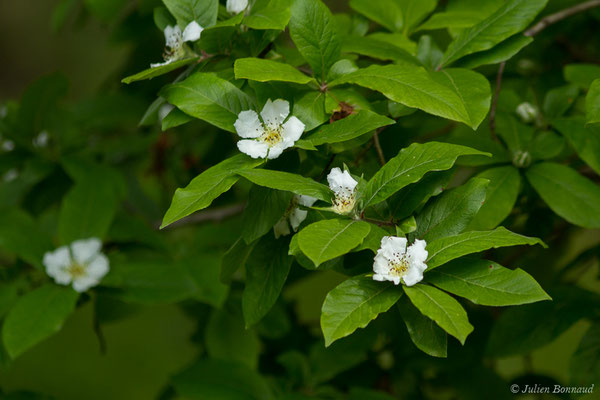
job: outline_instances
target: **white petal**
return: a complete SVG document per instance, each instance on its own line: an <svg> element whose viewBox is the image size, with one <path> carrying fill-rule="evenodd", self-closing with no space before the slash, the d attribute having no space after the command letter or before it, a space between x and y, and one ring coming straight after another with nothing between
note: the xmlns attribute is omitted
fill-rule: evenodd
<svg viewBox="0 0 600 400"><path fill-rule="evenodd" d="M296 208L290 213L289 220L290 224L293 230L297 231L299 226L306 218L308 213L306 210L302 210L298 208Z"/></svg>
<svg viewBox="0 0 600 400"><path fill-rule="evenodd" d="M261 136L264 132L263 126L258 117L258 115L255 111L251 110L247 110L239 113L236 121L234 124L236 131L240 137L245 138L255 138Z"/></svg>
<svg viewBox="0 0 600 400"><path fill-rule="evenodd" d="M389 269L389 264L388 260L381 251L378 251L378 252L374 259L373 270L374 273L379 274L385 274L389 273L390 267Z"/></svg>
<svg viewBox="0 0 600 400"><path fill-rule="evenodd" d="M285 100L278 99L273 102L269 99L263 108L261 112L261 116L266 126L271 129L276 129L282 124L285 119L289 114L289 102Z"/></svg>
<svg viewBox="0 0 600 400"><path fill-rule="evenodd" d="M81 264L87 263L93 259L99 252L102 246L102 242L97 238L90 238L88 239L78 240L74 242L70 245L75 261Z"/></svg>
<svg viewBox="0 0 600 400"><path fill-rule="evenodd" d="M48 252L44 254L43 263L46 268L46 273L56 281L56 283L66 285L71 281L71 276L68 271L71 261L69 250L67 246L63 246L52 252Z"/></svg>
<svg viewBox="0 0 600 400"><path fill-rule="evenodd" d="M262 143L255 140L241 140L237 142L237 146L240 151L248 155L253 158L266 158L269 147L266 143Z"/></svg>
<svg viewBox="0 0 600 400"><path fill-rule="evenodd" d="M191 41L195 41L199 39L203 30L203 28L195 21L191 21L185 28L182 35L183 39L184 42Z"/></svg>
<svg viewBox="0 0 600 400"><path fill-rule="evenodd" d="M181 29L177 25L175 26L167 26L164 31L165 38L167 47L174 48L179 47L181 44Z"/></svg>
<svg viewBox="0 0 600 400"><path fill-rule="evenodd" d="M383 275L378 274L374 274L372 278L373 278L373 280L379 281L383 281L387 280L387 277Z"/></svg>
<svg viewBox="0 0 600 400"><path fill-rule="evenodd" d="M299 119L294 116L292 116L283 124L282 129L283 127L282 134L284 142L289 142L291 147L301 136L304 131L305 126Z"/></svg>
<svg viewBox="0 0 600 400"><path fill-rule="evenodd" d="M330 189L337 194L348 195L352 193L358 182L354 180L348 172L349 171L341 171L341 169L336 167L331 170L327 177Z"/></svg>
<svg viewBox="0 0 600 400"><path fill-rule="evenodd" d="M87 266L86 271L86 275L100 280L108 273L109 269L109 263L108 259L105 255L100 253L96 257L91 260Z"/></svg>
<svg viewBox="0 0 600 400"><path fill-rule="evenodd" d="M315 198L310 196L304 195L299 195L298 198L298 202L299 204L307 207L311 207L318 199Z"/></svg>
<svg viewBox="0 0 600 400"><path fill-rule="evenodd" d="M227 0L226 7L227 11L231 14L238 14L244 10L248 5L248 0Z"/></svg>
<svg viewBox="0 0 600 400"><path fill-rule="evenodd" d="M415 268L410 268L407 272L402 278L406 286L412 286L417 283L421 281L423 279L423 275L421 271L419 269Z"/></svg>
<svg viewBox="0 0 600 400"><path fill-rule="evenodd" d="M427 259L428 253L425 249L426 245L426 241L417 239L406 251L407 255L410 259L412 263L424 263Z"/></svg>
<svg viewBox="0 0 600 400"><path fill-rule="evenodd" d="M277 143L269 148L269 151L267 157L269 159L274 159L279 157L285 149L289 147L290 146L287 146L283 143Z"/></svg>
<svg viewBox="0 0 600 400"><path fill-rule="evenodd" d="M403 255L407 251L406 249L407 239L403 237L386 236L381 239L381 249L383 254L389 259L396 259Z"/></svg>
<svg viewBox="0 0 600 400"><path fill-rule="evenodd" d="M391 280L393 281L395 285L401 284L400 283L400 277L396 276L393 276Z"/></svg>
<svg viewBox="0 0 600 400"><path fill-rule="evenodd" d="M152 68L154 68L162 66L169 64L174 61L174 59L170 59L164 62L158 63L151 63L150 66Z"/></svg>
<svg viewBox="0 0 600 400"><path fill-rule="evenodd" d="M283 217L273 226L275 238L279 238L281 236L286 236L290 234L291 232L287 219Z"/></svg>
<svg viewBox="0 0 600 400"><path fill-rule="evenodd" d="M93 277L87 276L83 276L77 278L73 280L73 288L78 292L83 292L87 291L90 287L95 286L99 283L99 280Z"/></svg>

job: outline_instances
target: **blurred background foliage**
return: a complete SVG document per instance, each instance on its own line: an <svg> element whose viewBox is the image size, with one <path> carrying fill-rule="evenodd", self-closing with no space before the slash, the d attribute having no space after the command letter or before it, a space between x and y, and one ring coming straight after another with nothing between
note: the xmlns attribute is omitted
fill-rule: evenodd
<svg viewBox="0 0 600 400"><path fill-rule="evenodd" d="M83 165L125 188L105 240L112 264L122 264L138 285L122 289L115 275L101 289L80 299L80 305L60 332L11 361L3 354L0 370L0 386L6 398L111 399L173 398L172 377L185 381L180 373L202 354L229 359L254 368L259 362L260 370L280 387L298 387L303 394L328 396L353 386L392 391L402 398L471 399L512 397L507 382L591 383L600 376L600 363L581 362L580 342L587 333L589 341L597 340L598 329L589 330L598 317L600 231L571 226L551 212L527 184L505 225L518 232L543 238L551 247L493 251L496 258L530 272L555 300L501 311L467 304L475 331L463 348L452 341L447 360L428 357L414 347L393 309L368 327L325 351L317 324L324 296L344 278L334 271L310 272L293 267L281 302L255 330L245 331L238 317L241 282L234 281L227 302L218 310L227 295L227 287L217 283L221 256L239 235L240 215L220 221L203 220L159 232L157 228L174 192L199 173L225 157L212 149L233 147L234 139L198 120L163 134L154 115L137 126L159 88L174 78L170 75L126 87L120 80L158 60L163 46L163 35L154 25L153 12L160 0L27 0L0 2L0 97L3 121L13 136L3 136L6 144L0 158L0 202L3 208L18 206L34 217L37 230L53 236L63 198L77 182L77 174L69 166L85 158ZM516 98L541 106L552 99L548 91L567 85L563 67L575 63L600 64L600 12L594 9L551 26L506 65L499 106L513 111ZM417 112L405 118L380 137L388 158L412 141L437 140L461 141L462 128ZM139 265L162 257L186 275L202 267L194 288L182 286L180 276L156 267L153 273L165 279L158 298L148 296ZM22 290L36 284L36 276L21 279L9 265L24 265L11 254L0 252L0 279L18 283L0 287L0 317ZM249 186L242 184L215 202L215 206L224 208L246 195ZM439 3L439 9L450 5L469 8L483 13L491 1L461 0ZM352 388L348 399L387 399L364 389ZM542 14L548 14L577 3L569 0L551 0ZM440 46L449 42L451 32L441 30L428 32ZM2 232L15 227L9 222L28 218L12 214L2 217ZM325 1L335 13L349 11L345 1ZM475 170L467 165L457 171L457 181L464 180ZM479 69L493 82L498 66L486 66ZM572 106L569 96L560 91L557 102ZM575 108L581 108L579 90L572 89ZM586 176L598 183L598 176L581 165ZM477 134L489 136L485 122ZM376 169L376 154L366 157ZM356 255L348 264L363 262Z"/></svg>

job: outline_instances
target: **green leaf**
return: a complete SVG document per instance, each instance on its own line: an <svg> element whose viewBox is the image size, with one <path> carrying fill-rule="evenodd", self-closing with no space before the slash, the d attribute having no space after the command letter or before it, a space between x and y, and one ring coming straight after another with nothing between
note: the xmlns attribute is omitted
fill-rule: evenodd
<svg viewBox="0 0 600 400"><path fill-rule="evenodd" d="M470 122L468 123L474 130L478 127L486 116L490 107L491 101L491 89L488 80L481 74L465 69L453 68L431 73L432 78L438 82L448 87L456 93L464 105Z"/></svg>
<svg viewBox="0 0 600 400"><path fill-rule="evenodd" d="M241 314L239 311L239 306L236 308L230 306L219 309L214 309L209 318L204 334L207 352L211 358L240 363L252 369L256 369L260 350L260 343L254 331L245 328Z"/></svg>
<svg viewBox="0 0 600 400"><path fill-rule="evenodd" d="M398 305L400 312L408 331L410 337L415 346L430 356L447 358L447 334L431 319L422 314L407 298L399 300Z"/></svg>
<svg viewBox="0 0 600 400"><path fill-rule="evenodd" d="M498 113L496 117L497 134L505 141L513 155L520 151L529 151L530 144L534 134L534 129L532 126L526 125L520 122L512 115L505 113Z"/></svg>
<svg viewBox="0 0 600 400"><path fill-rule="evenodd" d="M530 183L542 198L554 212L572 224L588 228L600 228L600 187L592 181L582 176L572 169L566 166L554 163L545 162L536 164L527 170L526 175Z"/></svg>
<svg viewBox="0 0 600 400"><path fill-rule="evenodd" d="M300 93L294 97L294 101L292 114L301 120L305 125L305 132L309 131L321 125L329 119L329 115L325 111L325 107L326 95L319 91L310 90L312 91Z"/></svg>
<svg viewBox="0 0 600 400"><path fill-rule="evenodd" d="M262 169L248 170L236 171L239 175L258 185L273 189L291 192L296 194L310 196L328 202L331 200L331 192L328 187L309 178L304 177L300 175L281 171Z"/></svg>
<svg viewBox="0 0 600 400"><path fill-rule="evenodd" d="M473 330L473 326L469 323L466 311L454 298L438 289L428 285L420 284L413 286L403 286L404 291L415 307L425 316L433 320L443 329L449 334L457 338L463 345L467 337Z"/></svg>
<svg viewBox="0 0 600 400"><path fill-rule="evenodd" d="M244 18L243 24L253 29L264 30L284 30L287 25L290 18L290 9L289 2L285 0L258 0L251 6L249 15Z"/></svg>
<svg viewBox="0 0 600 400"><path fill-rule="evenodd" d="M236 60L234 64L235 79L248 79L261 82L276 81L281 81L302 84L307 84L314 79L299 71L291 65L266 59L252 58L242 58Z"/></svg>
<svg viewBox="0 0 600 400"><path fill-rule="evenodd" d="M218 12L218 0L162 0L165 5L174 17L182 30L192 21L196 21L201 27L206 28L216 24Z"/></svg>
<svg viewBox="0 0 600 400"><path fill-rule="evenodd" d="M180 188L175 191L171 205L165 214L161 228L163 228L172 223L196 211L200 210L209 206L213 200L228 190L238 181L239 177L237 173L243 170L251 169L261 164L262 160L258 159L254 159L242 154L238 154L210 168L195 178L184 188Z"/></svg>
<svg viewBox="0 0 600 400"><path fill-rule="evenodd" d="M35 266L41 269L43 268L42 260L45 253L53 249L51 241L47 234L41 230L39 226L34 219L22 210L14 208L0 210L0 219L2 222L0 225L0 248L10 253L14 253L18 257Z"/></svg>
<svg viewBox="0 0 600 400"><path fill-rule="evenodd" d="M459 29L468 28L482 21L482 19L479 13L472 11L449 11L445 12L434 13L429 19L422 24L416 29L417 31L428 30L435 30L449 28Z"/></svg>
<svg viewBox="0 0 600 400"><path fill-rule="evenodd" d="M517 34L503 41L494 47L488 50L466 56L459 61L458 65L463 68L471 69L486 65L497 64L508 60L513 57L533 41L532 37L525 36L521 34Z"/></svg>
<svg viewBox="0 0 600 400"><path fill-rule="evenodd" d="M268 385L261 375L243 364L220 360L202 359L192 366L174 377L173 382L176 392L182 396L200 400L213 400L217 399L230 400L270 400L274 398Z"/></svg>
<svg viewBox="0 0 600 400"><path fill-rule="evenodd" d="M344 36L342 43L342 52L347 53L354 53L381 60L403 61L407 63L418 65L420 64L418 60L408 52L392 43L390 43L371 37L366 37L353 35L351 36Z"/></svg>
<svg viewBox="0 0 600 400"><path fill-rule="evenodd" d="M116 213L118 204L118 198L112 183L101 179L89 180L77 182L69 192L63 198L59 214L58 229L58 235L62 244L68 244L78 239L94 237L102 239L106 235Z"/></svg>
<svg viewBox="0 0 600 400"><path fill-rule="evenodd" d="M402 189L395 195L389 198L387 202L391 212L395 219L401 219L412 215L419 207L427 202L430 198L443 192L453 175L453 170L449 170L441 172L434 172L426 174L421 180Z"/></svg>
<svg viewBox="0 0 600 400"><path fill-rule="evenodd" d="M491 15L482 21L473 26L462 31L448 47L441 62L440 67L445 66L457 60L462 57L473 53L490 49L504 40L526 28L533 20L536 16L545 6L548 0L510 0L505 3Z"/></svg>
<svg viewBox="0 0 600 400"><path fill-rule="evenodd" d="M8 314L3 325L2 333L4 345L11 358L15 358L31 347L60 330L64 322L73 311L79 294L70 288L51 284L47 284L26 294L19 299Z"/></svg>
<svg viewBox="0 0 600 400"><path fill-rule="evenodd" d="M244 267L250 254L251 254L254 244L246 244L242 238L239 238L225 253L222 258L221 263L220 281L226 284L230 283L232 277L240 268Z"/></svg>
<svg viewBox="0 0 600 400"><path fill-rule="evenodd" d="M241 111L252 109L253 101L250 97L228 81L220 78L213 74L196 72L183 81L166 86L160 91L160 96L186 113L230 132L235 132L233 125Z"/></svg>
<svg viewBox="0 0 600 400"><path fill-rule="evenodd" d="M420 23L426 16L436 8L438 0L401 0L399 4L402 11L403 19L403 30L405 34L410 33L416 25Z"/></svg>
<svg viewBox="0 0 600 400"><path fill-rule="evenodd" d="M383 0L350 0L350 7L357 12L374 21L391 31L400 31L403 26L403 22L401 6L399 2Z"/></svg>
<svg viewBox="0 0 600 400"><path fill-rule="evenodd" d="M349 335L357 329L366 327L370 321L376 318L379 314L388 310L395 304L402 295L402 290L390 282L378 282L367 276L356 276L343 282L327 294L322 308L321 321L321 328L323 332L326 346L341 338Z"/></svg>
<svg viewBox="0 0 600 400"><path fill-rule="evenodd" d="M328 8L319 0L296 0L293 4L291 10L291 17L289 25L291 37L300 52L307 61L313 70L315 77L322 82L324 82L330 67L339 59L340 53L340 41L337 35L337 28L332 15Z"/></svg>
<svg viewBox="0 0 600 400"><path fill-rule="evenodd" d="M543 113L545 118L552 121L556 118L561 117L565 112L569 110L579 95L580 89L575 85L570 84L562 86L549 90L546 94L543 104Z"/></svg>
<svg viewBox="0 0 600 400"><path fill-rule="evenodd" d="M571 357L569 364L569 371L571 379L571 383L578 386L582 386L589 385L590 382L600 382L600 323L596 321L589 328L581 340L577 348Z"/></svg>
<svg viewBox="0 0 600 400"><path fill-rule="evenodd" d="M246 263L246 285L243 293L242 302L244 318L247 327L254 325L264 317L271 309L277 300L287 278L293 259L288 253L289 243L284 239L274 239L269 236L260 240L252 252Z"/></svg>
<svg viewBox="0 0 600 400"><path fill-rule="evenodd" d="M367 236L370 230L370 225L364 221L360 221L347 219L331 219L329 220L322 220L307 226L298 233L298 244L301 250L317 267L324 262L345 254L362 243L363 239Z"/></svg>
<svg viewBox="0 0 600 400"><path fill-rule="evenodd" d="M499 227L491 231L475 231L467 232L454 236L442 238L431 242L427 245L427 249L429 256L426 262L428 267L426 271L429 271L452 260L466 255L483 251L488 249L518 245L531 245L540 244L546 246L540 239L528 237L511 232L503 227Z"/></svg>
<svg viewBox="0 0 600 400"><path fill-rule="evenodd" d="M161 124L161 128L163 132L173 128L184 124L194 120L193 117L176 108L174 108L162 119Z"/></svg>
<svg viewBox="0 0 600 400"><path fill-rule="evenodd" d="M244 211L242 223L242 236L247 244L248 244L268 233L284 214L289 206L292 197L291 193L271 189L259 186L253 186L250 191L248 198L248 202Z"/></svg>
<svg viewBox="0 0 600 400"><path fill-rule="evenodd" d="M475 216L481 207L486 197L486 189L489 183L487 179L473 178L468 182L441 195L432 202L427 205L416 217L417 228L413 235L417 238L423 239L429 242L444 237L458 234L463 231Z"/></svg>
<svg viewBox="0 0 600 400"><path fill-rule="evenodd" d="M564 136L565 136L570 144L575 150L581 159L587 163L596 173L600 174L600 129L595 126L585 126L585 119L578 117L571 118L552 119L552 125Z"/></svg>
<svg viewBox="0 0 600 400"><path fill-rule="evenodd" d="M535 160L546 160L551 159L561 154L565 148L566 140L561 136L552 131L539 131L530 144L530 151L531 157Z"/></svg>
<svg viewBox="0 0 600 400"><path fill-rule="evenodd" d="M550 292L553 300L504 309L495 321L488 338L486 354L496 358L529 353L533 350L551 343L580 319L594 316L600 304L600 298L597 294L589 292L574 286L560 287Z"/></svg>
<svg viewBox="0 0 600 400"><path fill-rule="evenodd" d="M360 110L359 112L337 121L323 126L313 134L306 139L316 146L326 143L333 143L342 142L353 139L383 126L394 124L394 120L367 110Z"/></svg>
<svg viewBox="0 0 600 400"><path fill-rule="evenodd" d="M330 83L330 87L345 83L351 83L366 87L380 92L390 99L410 107L417 108L434 115L465 123L475 129L482 120L482 109L489 96L489 84L486 79L471 71L442 73L431 74L422 67L408 64L400 65L374 65L342 76ZM472 93L467 93L468 86L463 86L468 78L472 78ZM464 101L476 101L473 105L467 105Z"/></svg>
<svg viewBox="0 0 600 400"><path fill-rule="evenodd" d="M127 84L137 81L145 80L150 79L163 75L181 67L192 63L198 59L196 58L193 57L175 61L167 64L149 68L140 72L122 79L121 82Z"/></svg>
<svg viewBox="0 0 600 400"><path fill-rule="evenodd" d="M364 196L364 207L376 204L386 199L396 192L409 184L417 182L429 171L443 171L451 168L459 156L468 155L489 155L489 154L464 146L435 142L430 142L423 144L415 143L401 150L398 155L391 159L368 181Z"/></svg>
<svg viewBox="0 0 600 400"><path fill-rule="evenodd" d="M486 190L485 201L474 218L468 226L468 230L483 230L492 229L499 225L511 212L516 202L520 187L521 180L519 172L514 166L502 166L488 169L475 176L479 178L490 180Z"/></svg>
<svg viewBox="0 0 600 400"><path fill-rule="evenodd" d="M570 83L574 84L583 89L587 90L592 85L593 81L600 78L600 67L596 64L570 64L565 66L563 71L564 73L565 80Z"/></svg>
<svg viewBox="0 0 600 400"><path fill-rule="evenodd" d="M531 276L521 269L511 270L491 261L472 259L461 259L448 263L442 268L438 268L427 275L427 282L433 284L443 290L468 299L477 304L491 306L504 306L525 304L551 299Z"/></svg>
<svg viewBox="0 0 600 400"><path fill-rule="evenodd" d="M600 121L600 78L593 81L589 90L586 96L586 118L588 124L599 123Z"/></svg>

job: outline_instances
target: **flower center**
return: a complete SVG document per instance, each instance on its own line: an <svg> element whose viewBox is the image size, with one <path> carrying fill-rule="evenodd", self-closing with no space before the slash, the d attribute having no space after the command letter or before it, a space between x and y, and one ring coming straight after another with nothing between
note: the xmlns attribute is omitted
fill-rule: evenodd
<svg viewBox="0 0 600 400"><path fill-rule="evenodd" d="M165 61L176 60L181 58L185 55L185 51L181 42L177 41L175 45L171 46L166 45L163 55Z"/></svg>
<svg viewBox="0 0 600 400"><path fill-rule="evenodd" d="M266 128L264 133L260 136L259 140L262 142L266 143L271 147L281 142L282 140L281 129L279 128L274 129L268 128Z"/></svg>
<svg viewBox="0 0 600 400"><path fill-rule="evenodd" d="M344 214L351 212L354 208L355 202L355 197L354 192L350 194L346 194L336 195L333 201L333 206L337 213Z"/></svg>
<svg viewBox="0 0 600 400"><path fill-rule="evenodd" d="M85 266L78 263L73 263L69 266L68 270L69 274L74 278L76 278L84 276L86 272L86 270Z"/></svg>
<svg viewBox="0 0 600 400"><path fill-rule="evenodd" d="M390 270L389 274L392 275L396 276L401 277L405 275L409 268L409 261L406 257L402 256L404 257L394 259L389 261Z"/></svg>

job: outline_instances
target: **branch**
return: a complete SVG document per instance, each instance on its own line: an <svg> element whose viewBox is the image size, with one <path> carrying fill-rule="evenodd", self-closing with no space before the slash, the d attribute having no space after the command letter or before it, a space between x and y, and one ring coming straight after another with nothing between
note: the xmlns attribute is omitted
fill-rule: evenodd
<svg viewBox="0 0 600 400"><path fill-rule="evenodd" d="M505 62L502 62L499 67L496 80L496 86L494 95L491 106L489 120L489 127L491 135L494 140L498 141L498 137L497 137L495 128L496 128L495 122L496 110L499 96L501 88L502 79L505 66Z"/></svg>
<svg viewBox="0 0 600 400"><path fill-rule="evenodd" d="M382 128L376 130L373 136L373 143L375 147L378 157L380 163L383 167L386 163L386 162L381 146L379 139L379 133L381 132Z"/></svg>
<svg viewBox="0 0 600 400"><path fill-rule="evenodd" d="M549 26L566 18L575 14L600 6L600 0L591 0L584 3L581 3L569 8L560 11L542 18L539 22L532 27L523 33L526 36L532 37L540 33L544 29Z"/></svg>
<svg viewBox="0 0 600 400"><path fill-rule="evenodd" d="M186 225L200 223L209 221L216 222L221 221L227 218L241 213L245 209L245 204L239 203L228 206L204 211L193 214L171 224L165 229L169 229ZM161 224L160 222L156 224L157 228Z"/></svg>

